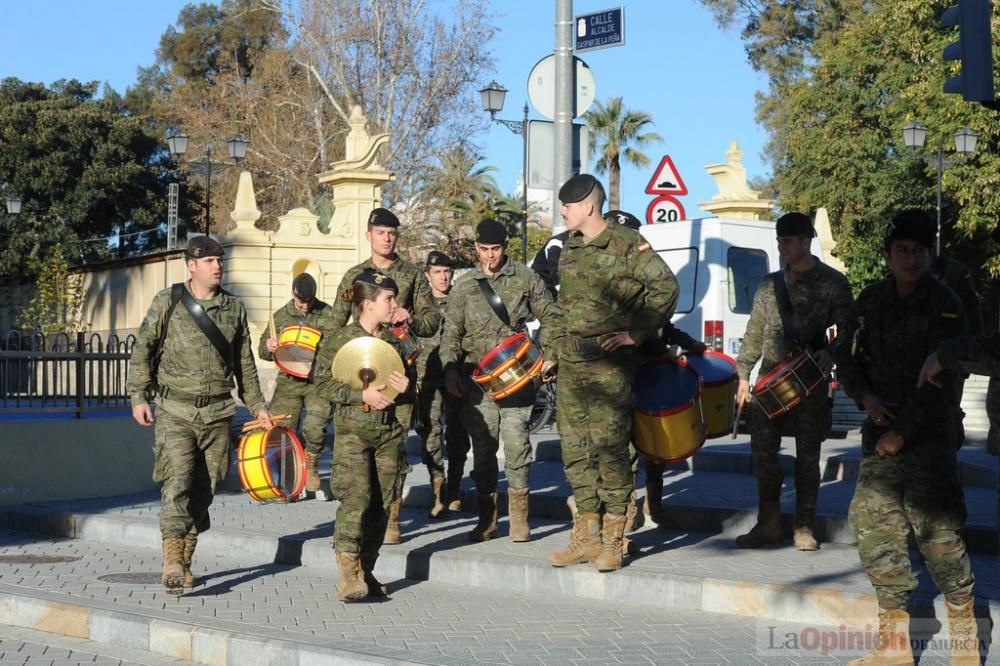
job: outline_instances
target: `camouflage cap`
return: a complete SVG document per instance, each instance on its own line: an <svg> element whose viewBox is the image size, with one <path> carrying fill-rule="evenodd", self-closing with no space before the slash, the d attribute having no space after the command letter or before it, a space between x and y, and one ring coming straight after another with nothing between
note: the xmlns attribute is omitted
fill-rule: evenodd
<svg viewBox="0 0 1000 666"><path fill-rule="evenodd" d="M201 235L190 239L185 250L185 254L188 259L199 259L207 257L224 257L224 251L222 247L216 240L209 236L205 235Z"/></svg>
<svg viewBox="0 0 1000 666"><path fill-rule="evenodd" d="M572 177L563 184L558 193L559 200L564 204L576 203L584 200L593 190L599 183L595 177L589 174L579 174Z"/></svg>
<svg viewBox="0 0 1000 666"><path fill-rule="evenodd" d="M309 273L301 273L293 280L292 287L293 296L300 301L307 303L312 301L316 297L317 287L315 279Z"/></svg>
<svg viewBox="0 0 1000 666"><path fill-rule="evenodd" d="M507 228L501 223L493 219L484 219L476 226L476 241L481 244L498 245L504 244L508 238Z"/></svg>
<svg viewBox="0 0 1000 666"><path fill-rule="evenodd" d="M354 280L354 284L361 283L388 290L398 293L398 285L391 277L380 271L372 269L364 269Z"/></svg>
<svg viewBox="0 0 1000 666"><path fill-rule="evenodd" d="M396 215L386 208L375 208L370 214L368 220L368 226L374 226L391 227L395 228L400 226L400 222Z"/></svg>
<svg viewBox="0 0 1000 666"><path fill-rule="evenodd" d="M803 236L814 237L816 234L812 222L808 216L800 212L791 212L783 215L776 221L776 236L781 237L799 237Z"/></svg>
<svg viewBox="0 0 1000 666"><path fill-rule="evenodd" d="M426 267L436 266L453 267L455 262L446 254L440 251L435 250L428 253L426 260Z"/></svg>
<svg viewBox="0 0 1000 666"><path fill-rule="evenodd" d="M928 248L933 250L937 229L936 224L925 212L918 210L908 210L897 214L887 228L883 247L888 251L893 240L913 240Z"/></svg>
<svg viewBox="0 0 1000 666"><path fill-rule="evenodd" d="M627 212L619 210L612 210L607 212L604 216L605 221L622 225L634 230L639 230L642 225L639 219Z"/></svg>

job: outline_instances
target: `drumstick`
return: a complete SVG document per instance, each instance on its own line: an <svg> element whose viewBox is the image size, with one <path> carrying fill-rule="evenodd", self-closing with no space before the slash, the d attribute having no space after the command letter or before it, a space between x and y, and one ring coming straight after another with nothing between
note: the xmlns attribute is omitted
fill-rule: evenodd
<svg viewBox="0 0 1000 666"><path fill-rule="evenodd" d="M274 320L273 313L269 313L269 324L270 334L271 338L277 339L276 328Z"/></svg>
<svg viewBox="0 0 1000 666"><path fill-rule="evenodd" d="M261 424L259 420L256 419L244 422L241 429L244 431L254 429L260 427ZM272 423L276 423L290 419L291 415L286 414L286 415L273 416L271 419Z"/></svg>
<svg viewBox="0 0 1000 666"><path fill-rule="evenodd" d="M745 402L739 402L735 420L731 437L731 439L736 439L739 425L739 421Z"/></svg>

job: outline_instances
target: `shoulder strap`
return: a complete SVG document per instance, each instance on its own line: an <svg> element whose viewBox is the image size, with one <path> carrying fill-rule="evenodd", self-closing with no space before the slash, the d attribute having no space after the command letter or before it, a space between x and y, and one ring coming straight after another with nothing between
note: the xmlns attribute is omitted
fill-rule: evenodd
<svg viewBox="0 0 1000 666"><path fill-rule="evenodd" d="M489 279L485 277L476 279L487 302L498 317L507 327L511 327L508 311L500 298L489 283Z"/></svg>
<svg viewBox="0 0 1000 666"><path fill-rule="evenodd" d="M232 348L229 342L201 306L186 289L182 289L181 300L194 321L216 349L224 363L227 376L232 374L233 368Z"/></svg>
<svg viewBox="0 0 1000 666"><path fill-rule="evenodd" d="M797 346L801 346L799 334L794 317L794 312L789 293L784 278L783 271L778 271L772 274L772 279L779 312L782 322L783 333L786 339L792 342Z"/></svg>
<svg viewBox="0 0 1000 666"><path fill-rule="evenodd" d="M171 286L170 304L163 322L161 326L161 330L152 354L151 369L151 377L154 388L157 382L158 369L170 320L178 302L181 298L181 294L185 291L183 283L176 283Z"/></svg>

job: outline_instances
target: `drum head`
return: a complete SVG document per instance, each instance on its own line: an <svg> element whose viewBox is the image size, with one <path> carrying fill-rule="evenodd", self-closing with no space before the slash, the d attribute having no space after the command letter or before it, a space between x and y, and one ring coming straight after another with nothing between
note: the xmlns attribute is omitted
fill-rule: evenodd
<svg viewBox="0 0 1000 666"><path fill-rule="evenodd" d="M275 349L273 356L275 362L280 369L291 375L302 378L308 378L316 353L317 352L295 345L284 345Z"/></svg>
<svg viewBox="0 0 1000 666"><path fill-rule="evenodd" d="M653 361L638 368L634 382L636 405L636 410L651 415L662 416L687 407L701 394L701 381L696 371L692 368L667 361Z"/></svg>
<svg viewBox="0 0 1000 666"><path fill-rule="evenodd" d="M691 354L686 356L686 363L698 373L706 386L721 383L726 383L738 376L738 366L735 359L723 353L714 351L706 351L702 356Z"/></svg>
<svg viewBox="0 0 1000 666"><path fill-rule="evenodd" d="M267 434L265 457L273 486L285 497L291 497L297 495L301 490L300 486L303 482L301 475L301 460L297 450L298 445L288 429L282 428L273 428Z"/></svg>

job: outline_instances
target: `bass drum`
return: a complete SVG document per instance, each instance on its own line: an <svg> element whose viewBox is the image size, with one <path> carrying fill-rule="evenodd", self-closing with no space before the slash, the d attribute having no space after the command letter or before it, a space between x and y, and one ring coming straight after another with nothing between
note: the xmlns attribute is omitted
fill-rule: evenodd
<svg viewBox="0 0 1000 666"><path fill-rule="evenodd" d="M701 406L702 382L696 371L687 365L681 365L669 360L656 360L639 367L636 374L634 385L636 403L633 418L633 441L638 452L646 458L657 463L675 463L690 457L701 448L706 439L706 428Z"/></svg>
<svg viewBox="0 0 1000 666"><path fill-rule="evenodd" d="M735 420L735 402L738 385L738 367L736 361L724 353L713 351L707 351L702 355L687 355L684 362L696 371L702 380L702 394L701 398L702 410L705 419L708 439L731 434Z"/></svg>

